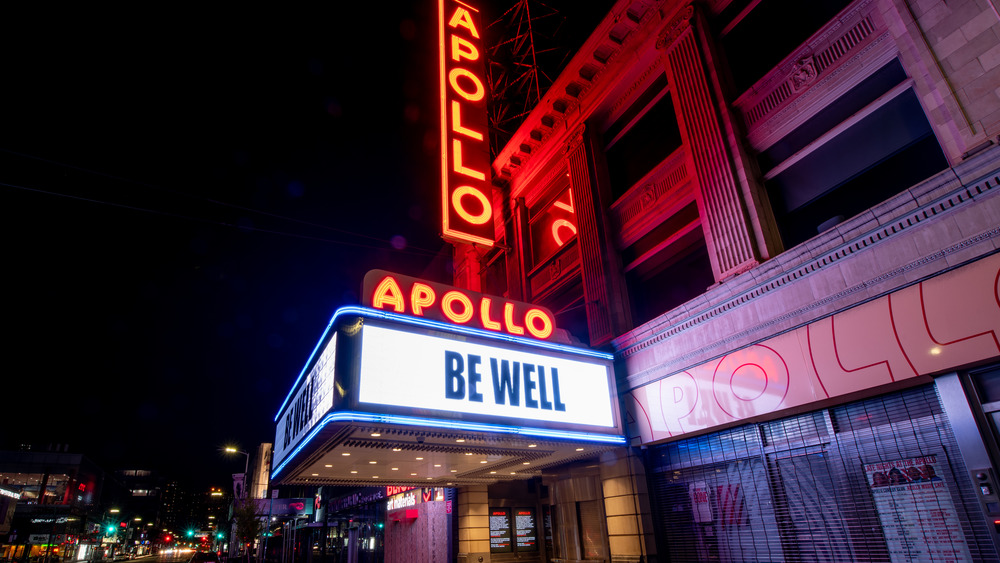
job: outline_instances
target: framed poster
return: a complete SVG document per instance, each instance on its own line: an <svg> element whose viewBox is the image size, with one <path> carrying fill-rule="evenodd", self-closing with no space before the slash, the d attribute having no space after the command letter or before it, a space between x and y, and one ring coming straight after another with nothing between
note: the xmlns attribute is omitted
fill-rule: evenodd
<svg viewBox="0 0 1000 563"><path fill-rule="evenodd" d="M537 538L537 533L536 510L533 508L514 508L514 523L516 547L518 551L537 551L538 547Z"/></svg>
<svg viewBox="0 0 1000 563"><path fill-rule="evenodd" d="M512 552L513 548L512 543L511 517L511 512L509 508L489 508L489 514L490 536L490 553L507 553Z"/></svg>
<svg viewBox="0 0 1000 563"><path fill-rule="evenodd" d="M882 526L890 557L892 562L931 561L949 561L958 562L973 561L948 487L942 478L943 456L926 455L915 457L864 464L864 470Z"/></svg>

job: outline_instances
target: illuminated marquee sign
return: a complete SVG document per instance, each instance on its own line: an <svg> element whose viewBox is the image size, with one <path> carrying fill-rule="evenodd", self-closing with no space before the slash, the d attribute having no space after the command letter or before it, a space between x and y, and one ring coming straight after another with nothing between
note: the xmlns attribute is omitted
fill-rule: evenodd
<svg viewBox="0 0 1000 563"><path fill-rule="evenodd" d="M274 445L274 459L282 459L301 439L332 407L333 399L335 354L336 348L336 333L323 350L318 359L306 376L304 382L279 414Z"/></svg>
<svg viewBox="0 0 1000 563"><path fill-rule="evenodd" d="M359 403L446 413L472 415L499 421L503 419L519 419L567 425L583 425L607 429L615 428L610 363L541 353L527 349L493 346L483 342L449 338L366 323L363 329L359 379Z"/></svg>
<svg viewBox="0 0 1000 563"><path fill-rule="evenodd" d="M529 304L486 295L454 287L400 275L380 270L373 270L367 274L364 281L363 304L374 308L515 335L524 336L545 340L553 336L555 329L554 315L547 309Z"/></svg>
<svg viewBox="0 0 1000 563"><path fill-rule="evenodd" d="M443 236L452 241L494 246L494 231L490 179L490 162L485 75L485 66L481 19L478 10L467 2L456 0L439 0L439 49L440 67Z"/></svg>
<svg viewBox="0 0 1000 563"><path fill-rule="evenodd" d="M312 455L347 424L383 424L392 426L446 429L611 444L625 444L614 383L613 355L554 342L526 338L373 308L346 306L337 310L275 416L276 430L271 479L288 470L294 473L297 461ZM380 497L405 492L393 487L375 490Z"/></svg>

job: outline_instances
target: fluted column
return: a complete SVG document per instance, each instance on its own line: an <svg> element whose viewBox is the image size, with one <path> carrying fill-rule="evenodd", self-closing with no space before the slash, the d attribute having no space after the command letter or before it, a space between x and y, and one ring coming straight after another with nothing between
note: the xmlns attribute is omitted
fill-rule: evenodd
<svg viewBox="0 0 1000 563"><path fill-rule="evenodd" d="M628 317L624 292L624 281L621 277L621 268L612 262L619 256L608 238L603 209L595 175L590 144L590 133L581 125L567 144L566 157L574 203L577 209L578 235L582 281L591 345L597 346L605 343L625 330Z"/></svg>
<svg viewBox="0 0 1000 563"><path fill-rule="evenodd" d="M754 195L764 196L759 185L751 187L738 149L731 123L724 114L726 109L718 103L721 97L716 77L709 75L706 69L712 69L714 58L706 56L707 48L700 45L700 37L695 28L698 16L694 7L689 5L680 10L669 22L658 38L657 48L665 50L667 73L676 114L698 184L699 190L697 201L715 278L719 281L748 270L772 253L767 248L770 241L777 241L768 235L774 223L768 207L754 205Z"/></svg>

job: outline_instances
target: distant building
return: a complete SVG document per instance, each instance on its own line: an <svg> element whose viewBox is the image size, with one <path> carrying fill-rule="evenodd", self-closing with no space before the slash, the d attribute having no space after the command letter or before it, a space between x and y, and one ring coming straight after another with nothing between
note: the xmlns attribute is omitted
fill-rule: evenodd
<svg viewBox="0 0 1000 563"><path fill-rule="evenodd" d="M17 502L6 533L0 536L0 547L4 558L29 556L42 556L86 558L94 547L101 542L101 519L98 511L105 486L105 473L82 454L70 453L68 446L60 446L54 451L0 451L0 489L14 495L4 495L3 506L8 508L11 500Z"/></svg>

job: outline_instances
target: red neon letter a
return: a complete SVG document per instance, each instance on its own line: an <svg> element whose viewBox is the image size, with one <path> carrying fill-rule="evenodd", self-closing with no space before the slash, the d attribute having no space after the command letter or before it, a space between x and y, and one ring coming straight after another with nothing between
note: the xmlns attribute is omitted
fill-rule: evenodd
<svg viewBox="0 0 1000 563"><path fill-rule="evenodd" d="M453 28L462 27L466 28L474 38L478 39L480 36L472 20L471 14L464 8L458 7L449 21L448 25Z"/></svg>
<svg viewBox="0 0 1000 563"><path fill-rule="evenodd" d="M386 276L378 285L374 291L372 299L372 307L379 309L384 309L386 305L391 305L396 313L405 313L405 302L400 287L394 278L390 276Z"/></svg>

